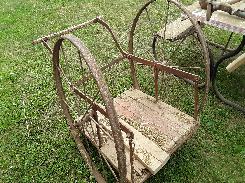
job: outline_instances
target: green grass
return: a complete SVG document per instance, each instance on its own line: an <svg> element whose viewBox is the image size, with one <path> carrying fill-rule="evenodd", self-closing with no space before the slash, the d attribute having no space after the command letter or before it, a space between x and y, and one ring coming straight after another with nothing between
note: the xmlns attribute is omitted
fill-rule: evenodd
<svg viewBox="0 0 245 183"><path fill-rule="evenodd" d="M132 1L128 0L118 1L91 0L75 1L61 0L57 1L37 0L2 0L0 6L0 137L1 141L0 148L0 182L92 182L93 179L80 156L70 135L57 100L52 74L52 68L48 53L40 46L31 45L32 40L42 35L63 29L71 25L80 23L100 15L110 23L117 35L121 44L126 49L128 29L137 9L142 5L142 0ZM149 182L245 182L245 119L243 114L223 104L210 92L207 106L201 117L201 127L193 138L177 152L158 174L150 179ZM236 100L243 104L245 99L244 67L228 76L223 66L218 74L220 78L218 82L223 92L228 98ZM89 45L96 44L94 36L85 32L86 40ZM226 33L215 34L213 38L223 44ZM108 48L107 53L101 53L104 57L111 52ZM185 100L181 101L180 106L185 106ZM95 51L96 56L100 57L99 52ZM212 30L206 33L210 36ZM177 98L173 103L179 103Z"/></svg>

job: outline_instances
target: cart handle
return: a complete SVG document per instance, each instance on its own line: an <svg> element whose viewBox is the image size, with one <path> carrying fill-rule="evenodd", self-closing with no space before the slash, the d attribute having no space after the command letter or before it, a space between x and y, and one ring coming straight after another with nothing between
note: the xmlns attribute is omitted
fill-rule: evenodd
<svg viewBox="0 0 245 183"><path fill-rule="evenodd" d="M154 70L154 75L155 93L155 97L157 102L158 100L158 73L159 71L168 73L178 77L182 79L185 79L183 78L190 80L194 82L194 119L197 120L200 111L199 102L198 85L200 78L198 75L193 74L174 68L170 66L164 65L161 63L157 61L153 61L149 60L139 57L135 56L131 54L125 54L125 57L134 62L142 64L148 66L152 67Z"/></svg>
<svg viewBox="0 0 245 183"><path fill-rule="evenodd" d="M53 38L62 36L63 35L68 34L75 31L76 30L84 28L88 26L89 25L96 23L99 18L100 17L96 17L96 18L90 20L86 22L73 26L70 27L64 30L50 34L39 38L35 40L33 40L32 44L34 45L44 42L42 41L47 41Z"/></svg>
<svg viewBox="0 0 245 183"><path fill-rule="evenodd" d="M79 29L81 29L89 26L90 25L98 23L102 26L110 33L113 40L117 48L123 56L125 53L125 52L121 47L118 42L116 37L109 25L101 18L103 17L98 16L97 17L86 22L73 26L70 27L64 30L47 35L37 39L32 42L33 45L40 43L44 43L53 38L62 36L73 32Z"/></svg>

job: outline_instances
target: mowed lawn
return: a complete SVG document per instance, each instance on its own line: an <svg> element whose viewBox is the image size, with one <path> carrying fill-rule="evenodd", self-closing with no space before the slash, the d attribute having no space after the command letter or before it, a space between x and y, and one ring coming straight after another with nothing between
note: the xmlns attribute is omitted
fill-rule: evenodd
<svg viewBox="0 0 245 183"><path fill-rule="evenodd" d="M80 156L75 144L70 135L57 100L52 74L52 66L46 51L42 46L32 46L32 40L49 33L63 29L71 25L77 24L93 18L98 15L102 15L109 23L117 34L121 44L126 48L127 40L127 32L137 10L146 1L138 0L123 0L119 1L107 0L48 0L1 0L0 5L0 182L93 182L94 180ZM207 106L201 117L201 127L191 140L179 149L164 167L148 182L245 182L245 117L242 113L222 104L211 91L209 95ZM228 76L223 67L220 72L220 84L224 93L229 97L237 100L244 104L245 96L245 91L239 93L233 85L245 87L244 67ZM94 36L87 34L88 39ZM221 42L219 34L216 38Z"/></svg>

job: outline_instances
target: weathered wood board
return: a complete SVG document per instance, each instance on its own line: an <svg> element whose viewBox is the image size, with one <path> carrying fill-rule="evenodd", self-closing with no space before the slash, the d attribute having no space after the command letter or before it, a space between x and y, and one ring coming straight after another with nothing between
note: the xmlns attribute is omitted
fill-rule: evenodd
<svg viewBox="0 0 245 183"><path fill-rule="evenodd" d="M135 146L134 155L135 182L139 183L143 182L152 175L156 174L167 162L169 159L171 154L191 136L199 125L193 118L175 108L160 101L156 103L154 98L138 90L131 89L124 92L118 97L114 99L114 105L119 118L119 122L125 127L134 133L134 142ZM107 160L117 169L117 159L114 141L104 134L102 132L103 142L100 151ZM88 129L86 130L85 134L94 145L98 147L98 139L96 135L96 124L91 123L86 125ZM129 143L126 134L122 132L126 149L127 178L130 183L131 181L131 174ZM99 123L110 135L111 131L108 119L98 113Z"/></svg>
<svg viewBox="0 0 245 183"><path fill-rule="evenodd" d="M106 143L105 142L101 148L101 151L103 154L112 165L117 169L117 167L118 163L116 154L115 145L113 141L112 140L108 140ZM146 170L145 166L140 163L136 158L134 161L134 167L135 171L134 180L136 183L140 183L143 182L152 175L150 172ZM126 147L126 157L127 173L126 177L129 182L131 182L131 169L129 156L130 154L129 150Z"/></svg>
<svg viewBox="0 0 245 183"><path fill-rule="evenodd" d="M198 1L196 1L196 2L186 8L193 14L193 16L199 21L212 26L225 30L241 34L245 35L245 23L244 19L233 15L229 15L228 13L220 11L217 11L213 12L211 19L208 21L206 21L206 10L201 9ZM241 9L242 11L245 7L245 3L244 0L243 1L236 3L232 5L232 8L237 9ZM224 2L225 2L225 0L221 0Z"/></svg>
<svg viewBox="0 0 245 183"><path fill-rule="evenodd" d="M131 130L134 134L135 151L135 155L138 161L139 161L154 175L166 164L170 157L169 154L162 150L157 144L146 137L141 133L124 121L125 120L120 119L120 123L121 123L126 127ZM128 144L128 141L126 137L124 137L125 143L126 144Z"/></svg>
<svg viewBox="0 0 245 183"><path fill-rule="evenodd" d="M146 137L140 132L131 126L126 122L125 118L119 118L119 122L127 128L134 133L134 142L135 146L134 155L136 160L138 161L147 169L154 175L155 174L166 164L170 157L168 153L161 149L157 144ZM108 124L107 119L104 118L100 116L100 123L104 125L110 130L110 126L106 124ZM129 143L125 133L121 133L123 134L124 141L127 148L129 151ZM143 168L138 168L141 169Z"/></svg>
<svg viewBox="0 0 245 183"><path fill-rule="evenodd" d="M84 130L86 136L95 147L97 147L98 149L107 160L115 169L118 169L118 164L116 152L115 145L114 141L111 139L101 131L101 135L103 139L103 143L101 148L98 148L99 144L98 139L96 132L96 124L92 122L88 122L85 124L87 128ZM134 182L137 183L141 183L143 182L153 174L145 168L147 167L145 167L136 157L133 163L133 165L135 173L134 176ZM126 177L128 181L128 182L132 182L131 179L131 171L130 156L130 152L128 147L125 148L126 158L127 173ZM108 131L110 131L110 127L108 125L108 121L105 117L100 114L99 115L99 122L104 124Z"/></svg>
<svg viewBox="0 0 245 183"><path fill-rule="evenodd" d="M157 35L162 38L164 38L168 40L173 40L177 39L182 36L187 34L193 27L193 26L190 20L188 19L184 19L181 17L179 17L179 18L172 22L168 24L167 24L166 28L164 28L157 32Z"/></svg>
<svg viewBox="0 0 245 183"><path fill-rule="evenodd" d="M191 136L195 131L200 124L192 117L169 105L163 102L159 101L156 103L154 98L138 90L128 90L120 96L115 99L115 107L117 112L119 116L124 116L129 124L160 146L163 150L170 154L171 154Z"/></svg>

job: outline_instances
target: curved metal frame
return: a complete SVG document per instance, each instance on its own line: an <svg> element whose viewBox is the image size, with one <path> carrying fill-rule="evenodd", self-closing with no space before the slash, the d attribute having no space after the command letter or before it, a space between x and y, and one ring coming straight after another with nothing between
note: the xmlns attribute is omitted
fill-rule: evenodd
<svg viewBox="0 0 245 183"><path fill-rule="evenodd" d="M88 27L90 25L98 23L102 26L110 33L113 40L115 44L115 45L118 49L122 55L125 55L125 51L121 48L117 40L115 35L110 27L102 18L98 16L98 17L95 18L81 24L79 24L75 26L68 28L62 31L47 35L37 39L32 42L33 45L40 43L47 43L47 41L53 38L63 36L73 32L79 29L82 29Z"/></svg>
<svg viewBox="0 0 245 183"><path fill-rule="evenodd" d="M93 104L93 108L98 111L109 119L115 144L117 154L119 177L119 182L126 182L126 175L127 171L126 166L126 159L124 143L122 136L122 130L125 131L124 127L119 124L118 118L114 107L112 98L102 74L93 56L83 43L76 37L68 34L76 30L87 27L89 25L97 23L101 24L110 34L117 48L122 55L122 57L112 63L108 64L108 65L120 62L123 58L127 58L131 64L131 73L135 89L138 87L135 71L134 62L153 67L156 72L155 74L156 80L155 87L157 99L157 80L159 71L167 72L182 78L186 78L192 80L195 84L195 119L197 119L198 113L198 90L197 85L199 80L198 76L173 68L161 64L156 61L147 60L139 57L133 56L133 35L139 18L143 10L156 0L151 0L139 11L132 25L129 37L129 53L125 52L120 46L115 35L109 25L99 17L78 25L59 32L48 35L33 41L33 44L42 43L50 48L47 41L55 37L60 37L55 44L53 51L49 49L53 56L53 71L55 82L55 84L61 105L73 137L81 154L98 182L105 182L103 177L95 167L79 136L80 133L74 124L74 120L70 114L69 107L66 102L65 93L64 94L61 78L61 74L59 68L60 51L63 41L67 40L77 48L79 52L83 57L91 73L89 77L84 79L94 78L97 83L98 88L105 103L106 111L82 94L76 87L76 83L70 86L72 91L90 104ZM204 40L203 43L205 45Z"/></svg>
<svg viewBox="0 0 245 183"><path fill-rule="evenodd" d="M92 75L96 82L100 92L103 100L105 104L107 116L110 122L112 132L114 139L117 156L118 163L119 179L120 182L126 182L126 159L124 143L117 115L114 106L112 98L108 88L101 72L97 65L95 60L90 52L80 40L76 37L72 35L65 35L59 39L56 43L54 47L53 54L53 70L57 92L63 110L71 130L75 131L74 130L73 120L70 114L69 108L66 102L65 94L64 93L60 75L59 66L59 54L61 47L63 41L66 40L75 46L83 57ZM82 154L85 160L86 160L90 167L92 167L90 158L86 154ZM99 173L94 171L94 168L90 168L94 174L97 181L101 179L96 176ZM84 147L84 151L86 151Z"/></svg>
<svg viewBox="0 0 245 183"><path fill-rule="evenodd" d="M155 60L158 60L156 53L156 45L158 36L154 36L153 39L152 46L152 50ZM199 40L194 34L193 36L194 31L193 30L189 30L192 32L189 32L186 34L182 36L177 39L176 39L172 41L176 41L180 39L184 39L188 37L188 36L192 36L199 41ZM206 86L206 79L205 82L200 83L199 82L198 87L201 88ZM190 80L186 79L184 79L186 82L192 85L196 84ZM210 49L209 51L209 55L210 65L212 64L212 60L210 54L211 56ZM210 76L211 78L211 74L210 72Z"/></svg>
<svg viewBox="0 0 245 183"><path fill-rule="evenodd" d="M219 92L216 82L217 73L219 65L229 58L234 56L236 55L244 48L245 44L245 37L244 35L240 44L235 50L224 55L216 62L212 68L212 75L211 80L212 78L212 84L214 91L216 95L220 100L226 104L231 106L245 113L245 108L237 104L232 101L228 100Z"/></svg>
<svg viewBox="0 0 245 183"><path fill-rule="evenodd" d="M187 15L189 19L192 23L196 30L201 44L204 55L205 65L205 71L206 75L205 82L205 94L202 99L202 105L203 106L199 107L199 111L205 106L207 99L208 93L210 86L210 60L208 48L207 44L204 37L200 26L196 20L190 12L182 5L178 2L174 0L167 0L174 4L180 9ZM143 11L149 6L157 0L150 0L139 10L136 16L133 21L129 35L128 50L129 53L133 54L134 44L134 33L139 19ZM138 83L135 75L136 75L135 67L133 63L131 63L131 74L133 78L134 86L136 88L138 88Z"/></svg>
<svg viewBox="0 0 245 183"><path fill-rule="evenodd" d="M142 12L152 3L156 1L157 0L151 0L149 1L139 10L134 19L130 30L129 33L128 51L129 54L133 54L133 47L134 41L133 43L134 38L133 40L135 30L137 25L137 23ZM130 62L131 74L131 75L133 82L133 86L135 89L139 89L139 85L136 77L136 73L135 64L132 62Z"/></svg>

